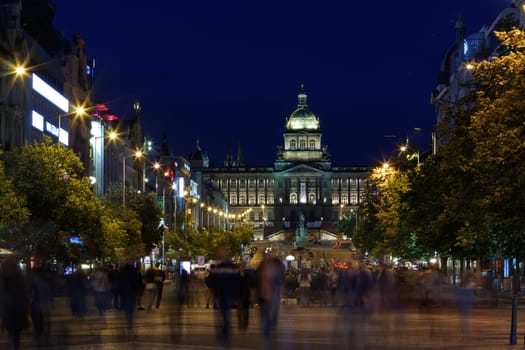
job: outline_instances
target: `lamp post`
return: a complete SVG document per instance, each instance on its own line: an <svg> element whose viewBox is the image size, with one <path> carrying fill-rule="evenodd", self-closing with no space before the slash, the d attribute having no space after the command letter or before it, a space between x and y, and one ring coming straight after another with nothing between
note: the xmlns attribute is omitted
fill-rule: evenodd
<svg viewBox="0 0 525 350"><path fill-rule="evenodd" d="M68 117L73 115L79 117L85 114L86 113L86 109L84 107L80 106L81 107L75 107L73 112L65 113L59 113L58 116L58 130L57 135L58 143L62 142L61 141L60 139L61 137L61 121L63 117Z"/></svg>
<svg viewBox="0 0 525 350"><path fill-rule="evenodd" d="M126 190L126 156L123 152L122 159L122 173L123 177L122 184L122 199L123 207L125 207L126 195L125 196ZM141 150L137 150L133 153L132 157L135 157L135 159L139 159L143 157L143 153Z"/></svg>
<svg viewBox="0 0 525 350"><path fill-rule="evenodd" d="M160 165L158 161L156 161L153 166L155 173L155 191L158 196L158 172L160 169Z"/></svg>
<svg viewBox="0 0 525 350"><path fill-rule="evenodd" d="M202 230L203 226L203 212L205 204L204 203L200 203L200 227Z"/></svg>

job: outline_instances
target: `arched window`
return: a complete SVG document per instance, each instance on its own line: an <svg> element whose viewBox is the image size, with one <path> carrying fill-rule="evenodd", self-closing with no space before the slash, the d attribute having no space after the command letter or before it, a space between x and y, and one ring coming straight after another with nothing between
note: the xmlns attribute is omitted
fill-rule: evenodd
<svg viewBox="0 0 525 350"><path fill-rule="evenodd" d="M306 149L306 141L303 139L302 138L299 142L299 149L303 150Z"/></svg>
<svg viewBox="0 0 525 350"><path fill-rule="evenodd" d="M310 140L309 143L309 149L311 150L315 150L315 140Z"/></svg>
<svg viewBox="0 0 525 350"><path fill-rule="evenodd" d="M296 142L295 140L291 140L290 143L290 148L291 150L295 150L296 148Z"/></svg>
<svg viewBox="0 0 525 350"><path fill-rule="evenodd" d="M237 198L236 194L231 194L230 197L230 205L237 205Z"/></svg>
<svg viewBox="0 0 525 350"><path fill-rule="evenodd" d="M245 205L246 203L246 198L244 194L241 194L239 197L239 205Z"/></svg>
<svg viewBox="0 0 525 350"><path fill-rule="evenodd" d="M315 194L311 193L309 196L309 203L314 204L316 204L316 201Z"/></svg>
<svg viewBox="0 0 525 350"><path fill-rule="evenodd" d="M290 203L293 204L297 204L297 195L295 193L291 193L293 194L290 194Z"/></svg>
<svg viewBox="0 0 525 350"><path fill-rule="evenodd" d="M247 204L251 205L255 205L255 195L251 194L249 196L249 203Z"/></svg>

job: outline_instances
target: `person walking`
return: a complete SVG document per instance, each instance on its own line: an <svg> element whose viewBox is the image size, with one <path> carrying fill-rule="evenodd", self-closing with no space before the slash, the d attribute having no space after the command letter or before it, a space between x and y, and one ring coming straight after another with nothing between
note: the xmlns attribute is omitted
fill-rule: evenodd
<svg viewBox="0 0 525 350"><path fill-rule="evenodd" d="M217 257L220 262L209 276L209 282L212 287L218 302L221 325L220 331L218 338L222 345L226 346L230 343L231 321L231 310L237 297L238 297L240 288L240 279L239 268L231 261L228 250L224 247L219 247L217 251Z"/></svg>
<svg viewBox="0 0 525 350"><path fill-rule="evenodd" d="M285 279L285 271L284 266L280 260L276 257L268 254L263 259L256 272L257 278L257 291L259 299L261 315L261 319L263 330L263 347L267 348L273 331L277 324L280 309L281 295Z"/></svg>
<svg viewBox="0 0 525 350"><path fill-rule="evenodd" d="M51 312L53 305L52 282L51 274L45 269L43 261L38 258L34 258L34 267L28 272L27 279L27 285L30 307L30 312L36 345L39 349L43 346L49 346L50 341L51 321Z"/></svg>
<svg viewBox="0 0 525 350"><path fill-rule="evenodd" d="M109 287L109 282L107 273L102 266L98 266L95 271L93 275L92 285L95 296L95 302L97 310L98 310L99 316L103 316L107 308L107 303Z"/></svg>
<svg viewBox="0 0 525 350"><path fill-rule="evenodd" d="M133 325L134 316L136 308L137 298L142 282L141 274L131 261L124 264L119 274L119 283L121 294L122 309L124 310L128 329L131 329Z"/></svg>
<svg viewBox="0 0 525 350"><path fill-rule="evenodd" d="M186 305L188 306L189 297L190 277L189 273L183 268L181 271L179 280L178 297L180 306Z"/></svg>
<svg viewBox="0 0 525 350"><path fill-rule="evenodd" d="M157 262L155 267L154 274L154 278L157 289L156 292L156 309L159 309L161 300L162 298L164 282L166 278L166 274L165 273L161 268L161 266L159 262Z"/></svg>
<svg viewBox="0 0 525 350"><path fill-rule="evenodd" d="M318 275L319 279L319 293L320 307L327 307L328 305L328 297L330 289L330 282L328 273L325 268L321 268Z"/></svg>
<svg viewBox="0 0 525 350"><path fill-rule="evenodd" d="M311 276L307 269L303 269L299 275L298 278L300 293L301 305L304 307L309 307L310 299Z"/></svg>
<svg viewBox="0 0 525 350"><path fill-rule="evenodd" d="M240 273L240 287L238 311L238 318L239 328L243 330L247 330L249 323L249 310L251 302L251 290L254 285L254 277L253 270L243 262L241 266Z"/></svg>
<svg viewBox="0 0 525 350"><path fill-rule="evenodd" d="M155 273L154 268L150 267L151 268L148 268L145 274L145 291L147 300L146 309L148 312L152 311L153 306L155 302L157 295L157 286L155 282Z"/></svg>
<svg viewBox="0 0 525 350"><path fill-rule="evenodd" d="M87 312L87 306L85 300L86 295L86 291L87 277L81 266L81 264L77 264L74 272L71 274L69 288L70 286L71 310L73 315L84 317Z"/></svg>
<svg viewBox="0 0 525 350"><path fill-rule="evenodd" d="M7 350L16 350L20 348L20 341L21 331L27 328L29 324L28 315L29 305L27 296L26 283L19 265L19 258L14 254L7 257L0 266L0 316L2 323L2 327L7 330L8 338Z"/></svg>

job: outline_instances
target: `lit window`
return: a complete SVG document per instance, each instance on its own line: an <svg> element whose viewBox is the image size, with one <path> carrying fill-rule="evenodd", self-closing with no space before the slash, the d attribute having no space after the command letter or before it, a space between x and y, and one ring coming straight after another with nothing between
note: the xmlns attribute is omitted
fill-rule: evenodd
<svg viewBox="0 0 525 350"><path fill-rule="evenodd" d="M295 140L291 140L290 143L290 148L291 150L295 150L296 148L296 142Z"/></svg>
<svg viewBox="0 0 525 350"><path fill-rule="evenodd" d="M311 150L315 150L315 142L314 140L310 140L309 143L309 149Z"/></svg>
<svg viewBox="0 0 525 350"><path fill-rule="evenodd" d="M306 149L306 141L303 139L302 138L299 142L299 148L302 150Z"/></svg>
<svg viewBox="0 0 525 350"><path fill-rule="evenodd" d="M251 194L249 196L249 203L247 204L251 205L255 205L255 195Z"/></svg>
<svg viewBox="0 0 525 350"><path fill-rule="evenodd" d="M297 195L294 193L293 192L290 196L290 203L293 204L297 204Z"/></svg>

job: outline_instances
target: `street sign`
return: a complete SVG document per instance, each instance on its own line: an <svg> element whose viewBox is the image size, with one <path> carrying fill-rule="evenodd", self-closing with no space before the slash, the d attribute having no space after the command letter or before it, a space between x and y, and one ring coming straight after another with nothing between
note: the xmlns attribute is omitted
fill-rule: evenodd
<svg viewBox="0 0 525 350"><path fill-rule="evenodd" d="M205 264L205 260L204 256L199 256L198 255L197 260L198 265L203 265Z"/></svg>

